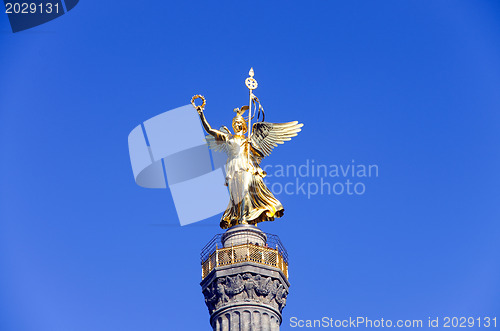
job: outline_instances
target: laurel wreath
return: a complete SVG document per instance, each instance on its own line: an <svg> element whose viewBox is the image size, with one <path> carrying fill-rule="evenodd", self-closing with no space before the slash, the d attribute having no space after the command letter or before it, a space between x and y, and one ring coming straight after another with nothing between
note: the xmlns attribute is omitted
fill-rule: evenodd
<svg viewBox="0 0 500 331"><path fill-rule="evenodd" d="M201 95L194 95L191 100L191 104L192 104L194 108L198 109L199 107L202 111L203 110L206 104L206 99ZM196 99L200 99L198 98L202 99L202 103L201 106L197 106L195 102Z"/></svg>

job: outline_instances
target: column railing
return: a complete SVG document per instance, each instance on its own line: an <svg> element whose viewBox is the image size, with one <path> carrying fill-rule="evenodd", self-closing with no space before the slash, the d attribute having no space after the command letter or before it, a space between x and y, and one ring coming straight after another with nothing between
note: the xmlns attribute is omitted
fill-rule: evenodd
<svg viewBox="0 0 500 331"><path fill-rule="evenodd" d="M202 278L204 278L214 269L221 266L236 264L246 262L251 262L269 266L280 269L288 279L288 264L279 250L277 245L276 249L249 243L221 248L215 247L214 251L209 254L202 262Z"/></svg>

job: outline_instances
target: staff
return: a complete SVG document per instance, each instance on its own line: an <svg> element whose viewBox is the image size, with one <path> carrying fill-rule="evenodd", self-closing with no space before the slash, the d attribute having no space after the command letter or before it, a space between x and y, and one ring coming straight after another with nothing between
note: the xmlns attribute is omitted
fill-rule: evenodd
<svg viewBox="0 0 500 331"><path fill-rule="evenodd" d="M255 90L258 86L258 85L257 81L253 78L254 74L254 71L252 67L249 72L249 77L245 79L245 84L249 90L249 109L248 130L247 135L248 133L248 142L250 143L251 132L252 126L251 127L252 111L252 103L254 95L253 94L253 90ZM250 161L250 147L249 145L247 153L248 152L247 156Z"/></svg>

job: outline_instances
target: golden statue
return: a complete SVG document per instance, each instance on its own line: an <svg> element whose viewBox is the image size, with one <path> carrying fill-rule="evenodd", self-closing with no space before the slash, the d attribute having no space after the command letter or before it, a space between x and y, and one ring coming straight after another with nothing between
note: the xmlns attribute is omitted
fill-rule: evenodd
<svg viewBox="0 0 500 331"><path fill-rule="evenodd" d="M240 224L255 224L265 221L274 221L275 217L279 218L283 215L284 209L280 201L276 199L266 186L263 179L267 174L261 169L260 164L263 158L270 155L273 148L297 135L303 125L296 121L285 123L273 123L265 122L264 112L257 97L253 94L253 90L257 88L257 82L253 77L253 69L251 69L248 77L245 82L250 92L249 106L233 109L237 113L232 122L233 134L224 126L217 130L213 129L207 121L203 112L206 103L204 98L199 95L194 96L191 102L198 112L204 128L208 134L205 139L212 150L225 152L227 156L225 185L229 188L230 199L229 204L220 221L221 228L225 229ZM254 114L258 109L257 122L251 126L252 114L252 103L255 107ZM203 104L197 107L194 100L201 97ZM243 115L246 110L250 110L246 121ZM262 116L261 122L259 119L261 112Z"/></svg>

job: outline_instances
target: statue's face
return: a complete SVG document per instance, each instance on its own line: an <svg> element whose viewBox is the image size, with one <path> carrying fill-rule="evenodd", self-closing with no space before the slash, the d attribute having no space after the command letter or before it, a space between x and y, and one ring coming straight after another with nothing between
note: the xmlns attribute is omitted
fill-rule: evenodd
<svg viewBox="0 0 500 331"><path fill-rule="evenodd" d="M245 127L243 122L241 121L235 121L233 125L233 130L234 128L235 133L240 133L245 130Z"/></svg>
<svg viewBox="0 0 500 331"><path fill-rule="evenodd" d="M243 130L243 126L242 126L241 122L236 122L234 125L233 130L234 128L235 132L241 132Z"/></svg>

